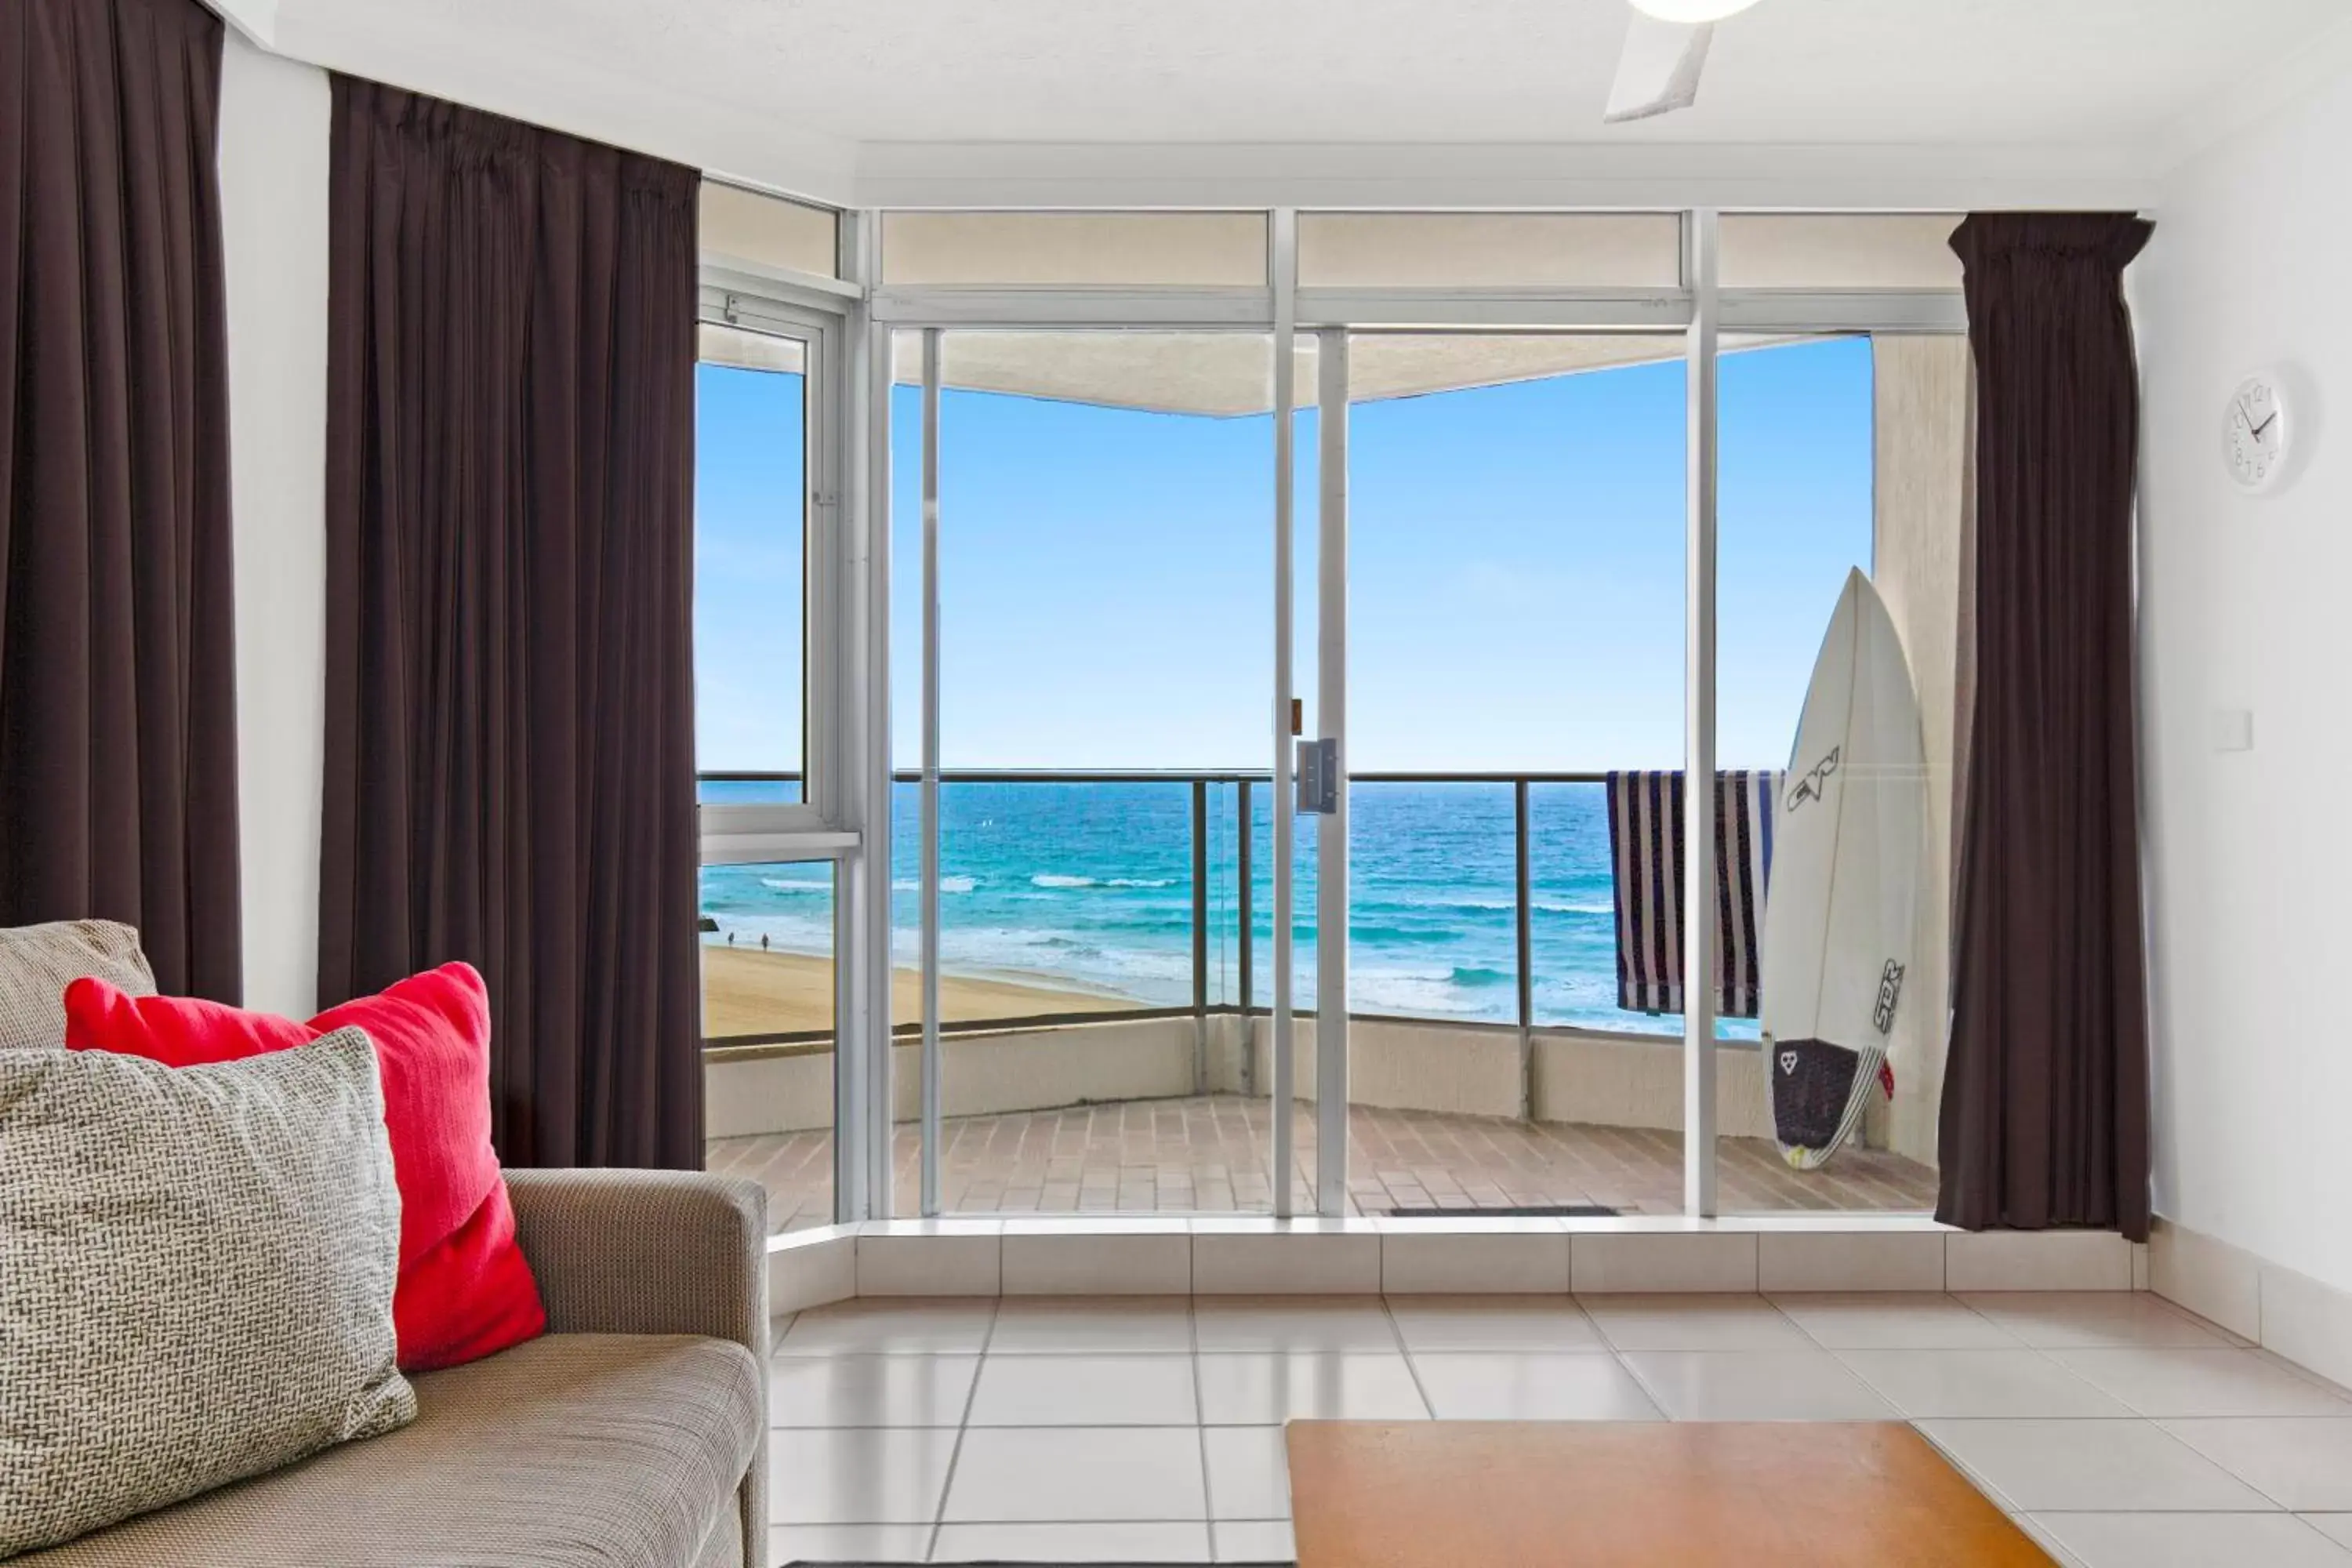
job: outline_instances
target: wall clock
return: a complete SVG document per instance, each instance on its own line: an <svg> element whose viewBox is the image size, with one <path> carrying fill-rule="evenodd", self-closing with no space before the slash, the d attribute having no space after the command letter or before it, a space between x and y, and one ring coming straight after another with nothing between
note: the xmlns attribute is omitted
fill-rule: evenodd
<svg viewBox="0 0 2352 1568"><path fill-rule="evenodd" d="M2245 377L2235 388L2224 411L2224 457L2232 479L2243 489L2257 492L2267 489L2277 479L2285 464L2291 434L2289 412L2276 374L2263 371Z"/></svg>

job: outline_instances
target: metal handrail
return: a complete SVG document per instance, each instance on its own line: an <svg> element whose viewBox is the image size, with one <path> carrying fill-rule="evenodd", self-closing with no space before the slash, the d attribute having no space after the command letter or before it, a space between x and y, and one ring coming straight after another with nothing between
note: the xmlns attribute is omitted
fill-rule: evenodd
<svg viewBox="0 0 2352 1568"><path fill-rule="evenodd" d="M1272 783L1267 770L1104 769L941 769L941 784L1129 784L1189 786L1192 879L1192 981L1189 1005L1045 1016L1054 1022L1069 1023L1130 1017L1192 1016L1203 1020L1213 1014L1254 1014L1253 798L1255 786ZM1612 774L1590 771L1454 772L1394 770L1350 772L1349 784L1506 784L1513 787L1514 879L1517 1028L1521 1040L1523 1098L1531 1067L1531 1043L1535 1035L1531 871L1531 788L1546 784L1605 785ZM1208 788L1215 784L1235 785L1238 997L1233 1004L1212 1004L1208 993L1207 956L1211 926L1208 863ZM797 771L713 771L698 773L699 783L794 783L803 778ZM707 1047L803 1043L830 1037L825 1031L798 1031L786 1034L706 1037ZM966 1019L940 1026L950 1033L992 1030L1046 1019ZM894 783L919 783L919 770L897 770Z"/></svg>
<svg viewBox="0 0 2352 1568"><path fill-rule="evenodd" d="M1234 784L1271 782L1269 770L1200 769L943 769L939 775L942 783ZM1352 771L1348 776L1350 783L1516 784L1603 784L1612 774L1605 771ZM802 781L802 773L777 771L711 771L697 773L700 782L786 783ZM896 770L891 776L896 783L919 783L920 770Z"/></svg>

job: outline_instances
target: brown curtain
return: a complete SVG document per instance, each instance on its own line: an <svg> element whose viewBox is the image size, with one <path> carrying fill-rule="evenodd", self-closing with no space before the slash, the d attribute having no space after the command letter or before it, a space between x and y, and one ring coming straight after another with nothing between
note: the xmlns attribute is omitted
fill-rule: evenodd
<svg viewBox="0 0 2352 1568"><path fill-rule="evenodd" d="M693 171L362 80L332 80L328 493L328 723L321 862L320 1001L331 1004L452 958L482 970L492 998L494 1137L510 1163L698 1166L702 1159L691 670L691 473L698 176Z"/></svg>
<svg viewBox="0 0 2352 1568"><path fill-rule="evenodd" d="M2133 500L2138 383L2120 274L2152 230L2130 215L1978 214L1962 223L1950 242L1962 259L1977 383L1974 702L1958 882L1954 1010L1940 1130L1940 1219L1971 1228L2097 1226L2145 1239L2149 1223L2149 1121L2145 982L2136 802L2133 648Z"/></svg>
<svg viewBox="0 0 2352 1568"><path fill-rule="evenodd" d="M99 916L136 925L162 989L235 1002L241 988L233 617L223 270L215 147L222 24L193 0L9 0L0 10L0 925Z"/></svg>

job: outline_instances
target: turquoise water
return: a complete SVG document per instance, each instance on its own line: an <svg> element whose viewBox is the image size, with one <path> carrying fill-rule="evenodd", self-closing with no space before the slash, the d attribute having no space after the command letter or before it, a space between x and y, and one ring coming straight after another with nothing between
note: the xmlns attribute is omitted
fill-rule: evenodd
<svg viewBox="0 0 2352 1568"><path fill-rule="evenodd" d="M1192 785L1154 783L953 783L941 786L941 946L943 969L953 973L1041 981L1158 1005L1192 1002ZM1507 1024L1517 1020L1512 788L1496 784L1358 784L1351 790L1350 1009L1360 1013ZM1623 1012L1615 1005L1614 935L1604 792L1598 784L1530 786L1533 1005L1538 1023L1654 1031L1677 1029L1675 1020ZM832 952L832 880L825 865L704 868L702 906L736 942L820 955ZM1208 787L1209 994L1213 1005L1241 1002L1237 785ZM918 917L917 786L898 785L894 811L894 923L899 961L914 962ZM1272 864L1266 785L1253 788L1253 1004L1270 1002ZM1297 1001L1315 1001L1315 817L1299 819ZM778 786L709 781L702 788L707 801L752 802Z"/></svg>

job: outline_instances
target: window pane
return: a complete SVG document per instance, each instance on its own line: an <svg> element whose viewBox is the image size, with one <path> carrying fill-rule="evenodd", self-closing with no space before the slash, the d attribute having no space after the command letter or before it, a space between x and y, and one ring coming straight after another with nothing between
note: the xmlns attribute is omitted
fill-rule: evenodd
<svg viewBox="0 0 2352 1568"><path fill-rule="evenodd" d="M898 213L883 217L883 270L886 284L964 286L1212 286L1264 287L1267 284L1267 218L1263 213Z"/></svg>
<svg viewBox="0 0 2352 1568"><path fill-rule="evenodd" d="M699 247L707 257L740 258L826 277L838 275L838 216L833 211L706 180L699 189Z"/></svg>
<svg viewBox="0 0 2352 1568"><path fill-rule="evenodd" d="M1679 217L1672 214L1553 214L1308 213L1298 218L1299 282L1308 287L1675 288L1680 280Z"/></svg>
<svg viewBox="0 0 2352 1568"><path fill-rule="evenodd" d="M1733 289L1959 289L1962 282L1962 266L1947 241L1960 219L1956 214L1725 214L1719 220L1718 286Z"/></svg>
<svg viewBox="0 0 2352 1568"><path fill-rule="evenodd" d="M805 457L803 347L796 341L707 324L701 327L697 384L696 563L696 683L698 768L704 773L758 774L763 799L803 799L804 648Z"/></svg>
<svg viewBox="0 0 2352 1568"><path fill-rule="evenodd" d="M1680 337L1355 333L1350 341L1349 745L1354 770L1530 774L1674 768L1682 754L1685 390ZM1523 1060L1518 1026L1517 820L1512 782L1361 783L1351 787L1350 1062L1351 1195L1365 1210L1576 1208L1673 1213L1680 1205L1680 1025L1618 1010L1610 833L1599 784L1530 784L1528 935L1535 1032Z"/></svg>
<svg viewBox="0 0 2352 1568"><path fill-rule="evenodd" d="M832 1223L835 1040L835 868L830 862L703 867L700 872L708 1170L757 1178L768 1190L771 1229L779 1231Z"/></svg>
<svg viewBox="0 0 2352 1568"><path fill-rule="evenodd" d="M1871 342L1864 335L1752 346L1731 339L1719 363L1718 401L1717 761L1724 768L1785 768L1822 635L1850 571L1873 569L1873 428Z"/></svg>
<svg viewBox="0 0 2352 1568"><path fill-rule="evenodd" d="M1685 396L1682 340L1654 335L1355 333L1350 342L1350 752L1358 771L1593 771L1676 766L1682 755ZM1426 395L1380 396L1383 384L1429 390Z"/></svg>
<svg viewBox="0 0 2352 1568"><path fill-rule="evenodd" d="M1718 1179L1723 1209L1922 1209L1936 1201L1935 1127L1942 1049L1942 910L1948 885L1921 747L1952 729L1948 678L1937 692L1913 673L1949 663L1958 582L1967 347L1963 339L1844 337L1727 345L1720 363L1717 745L1723 769L1766 773L1747 833L1726 831L1765 887L1757 929L1759 1001L1718 1023ZM1864 923L1832 920L1833 885L1839 908L1870 898L1912 903L1908 942L1894 901ZM1791 1002L1770 945L1787 940L1805 954ZM1809 1129L1792 1120L1802 1085L1816 1083L1823 1121ZM1783 1148L1826 1144L1834 1152L1799 1169ZM1891 1026L1879 1019L1888 963L1896 964ZM1883 349L1930 373L1886 374ZM1798 773L1825 768L1816 794L1794 794ZM1906 450L1887 468L1890 437Z"/></svg>
<svg viewBox="0 0 2352 1568"><path fill-rule="evenodd" d="M1241 989L1238 790L1224 784L1196 791L1194 777L1262 759L1267 747L1271 342L1262 333L950 333L943 337L939 526L942 784L940 806L942 1205L949 1211L1222 1210L1268 1205L1270 1121L1244 1020L1224 1008ZM894 760L902 770L919 763L922 627L920 460L919 340L902 334L893 413L894 575ZM893 921L902 986L894 1012L909 1056L920 1016L916 990L919 915L919 786L902 781L896 789ZM1208 1016L1194 1013L1195 832L1209 873ZM1255 918L1268 911L1267 791L1253 798ZM958 777L959 771L1150 773L1144 779ZM1269 935L1254 944L1262 1008Z"/></svg>

